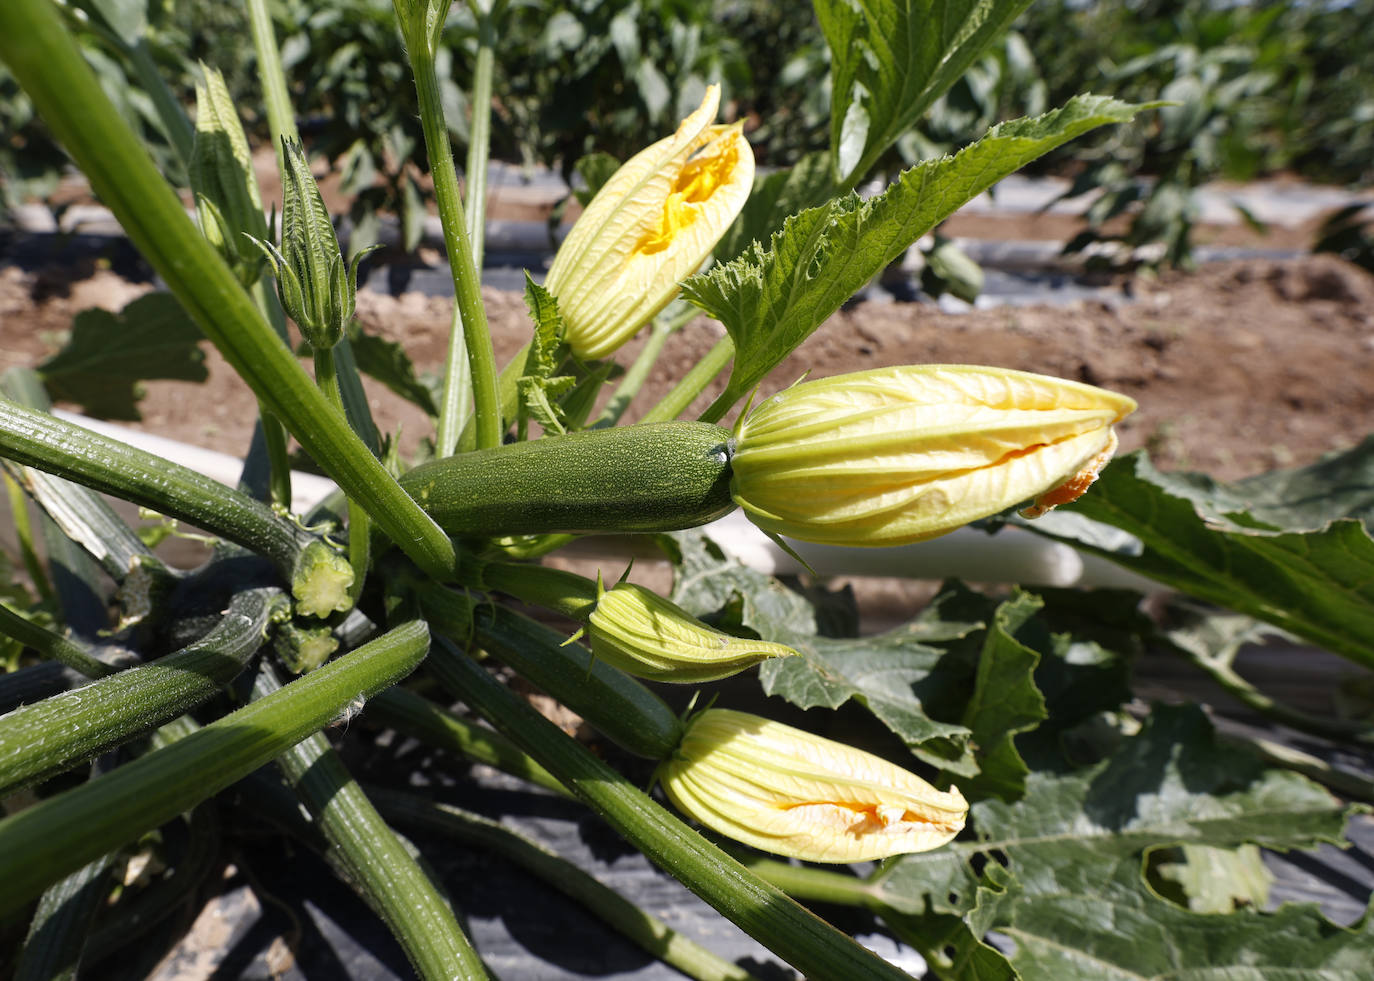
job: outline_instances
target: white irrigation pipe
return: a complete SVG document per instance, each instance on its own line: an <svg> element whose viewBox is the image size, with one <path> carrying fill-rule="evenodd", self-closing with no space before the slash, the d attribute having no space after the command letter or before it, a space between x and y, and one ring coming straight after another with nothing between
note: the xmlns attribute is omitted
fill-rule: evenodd
<svg viewBox="0 0 1374 981"><path fill-rule="evenodd" d="M1084 586L1132 588L1144 592L1158 591L1160 585L1134 575L1110 563L1010 526L994 536L967 527L928 542L889 548L853 548L790 542L797 552L819 576L867 576L918 579L957 578L974 582L1016 583L1056 587ZM237 457L62 410L54 410L59 417L173 461L231 486L237 482L244 462ZM802 573L803 567L737 511L707 526L708 533L724 551L757 571L778 575ZM292 472L293 510L303 514L335 489L333 482L317 475Z"/></svg>

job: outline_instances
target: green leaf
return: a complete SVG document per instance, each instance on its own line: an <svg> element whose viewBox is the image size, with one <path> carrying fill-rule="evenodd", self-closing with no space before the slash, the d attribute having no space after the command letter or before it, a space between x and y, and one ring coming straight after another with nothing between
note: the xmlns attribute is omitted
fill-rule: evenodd
<svg viewBox="0 0 1374 981"><path fill-rule="evenodd" d="M728 558L703 533L690 531L671 535L681 557L672 600L694 614L708 618L722 611L729 622L717 622L724 630L739 627L796 649L801 656L773 659L759 666L764 692L777 695L802 708L837 708L853 699L900 737L917 757L956 776L971 777L979 774L981 757L975 753L973 724L995 754L989 788L1015 787L1017 759L1009 739L1043 715L1043 704L1030 678L1038 657L1011 638L983 628L988 622L1013 631L1038 602L1025 596L1003 606L960 587L949 585L920 617L897 629L872 637L836 639L819 636L812 604L777 581Z"/></svg>
<svg viewBox="0 0 1374 981"><path fill-rule="evenodd" d="M104 25L125 45L131 48L138 44L147 30L147 0L79 0L75 5Z"/></svg>
<svg viewBox="0 0 1374 981"><path fill-rule="evenodd" d="M1016 639L1014 634L1042 605L1042 601L1028 594L1018 593L1012 600L998 607L984 637L973 695L965 709L962 722L970 731L980 759L980 772L972 782L960 785L967 797L995 794L1005 799L1013 799L1023 794L1029 769L1015 747L1013 739L1016 734L1033 729L1047 716L1045 699L1031 678L1040 660L1036 652Z"/></svg>
<svg viewBox="0 0 1374 981"><path fill-rule="evenodd" d="M1199 475L1161 474L1142 452L1115 460L1088 494L1063 511L1026 524L1031 530L1097 553L1131 570L1208 601L1251 615L1368 666L1374 666L1374 542L1366 525L1374 513L1374 439L1355 449L1307 468L1264 475L1234 484L1221 484Z"/></svg>
<svg viewBox="0 0 1374 981"><path fill-rule="evenodd" d="M756 174L754 185L740 214L716 246L714 256L717 262L725 262L736 257L754 242L765 242L784 222L787 217L820 204L835 189L828 155L818 152L805 156L791 168L769 174Z"/></svg>
<svg viewBox="0 0 1374 981"><path fill-rule="evenodd" d="M905 172L882 194L865 201L853 193L791 217L772 238L768 249L756 242L733 260L683 282L683 296L723 323L737 348L731 378L718 404L731 404L752 388L852 295L920 237L970 199L1045 152L1099 125L1127 121L1141 108L1102 97L1080 95L1055 112L1001 124L976 143L953 156L925 162Z"/></svg>
<svg viewBox="0 0 1374 981"><path fill-rule="evenodd" d="M587 183L585 189L576 189L572 192L580 204L587 205L606 182L619 168L622 162L608 153L597 151L579 158L574 167L575 172Z"/></svg>
<svg viewBox="0 0 1374 981"><path fill-rule="evenodd" d="M1264 864L1261 850L1253 845L1243 845L1237 848L1219 848L1197 845L1184 845L1177 849L1160 849L1151 853L1150 871L1152 884L1160 894L1195 912L1204 913L1229 913L1244 905L1262 909L1267 902L1274 876Z"/></svg>
<svg viewBox="0 0 1374 981"><path fill-rule="evenodd" d="M534 418L545 430L559 434L567 432L567 418L557 402L577 385L577 379L572 376L554 376L565 353L562 343L564 328L555 297L526 274L525 299L535 328L525 367L525 374L516 381L520 397L520 431L523 439L527 418Z"/></svg>
<svg viewBox="0 0 1374 981"><path fill-rule="evenodd" d="M838 177L852 186L895 141L920 118L1029 4L1029 0L815 0L814 6L832 55L831 151Z"/></svg>
<svg viewBox="0 0 1374 981"><path fill-rule="evenodd" d="M359 370L380 382L396 394L410 401L432 416L439 415L432 390L417 375L413 363L399 343L366 333L355 324L349 338L353 355Z"/></svg>
<svg viewBox="0 0 1374 981"><path fill-rule="evenodd" d="M200 382L207 378L200 330L170 293L154 292L132 301L117 315L101 309L88 309L76 315L68 344L37 368L52 399L80 403L91 416L127 420L141 419L136 403L142 394L137 382L147 379L172 379Z"/></svg>
<svg viewBox="0 0 1374 981"><path fill-rule="evenodd" d="M1155 895L1143 874L1146 859L1153 849L1182 845L1232 848L1251 843L1281 850L1339 841L1348 812L1321 787L1291 772L1265 768L1255 757L1219 744L1200 709L1158 707L1143 730L1102 763L1072 772L1041 769L1028 776L1026 796L1014 804L989 799L970 808L975 837L932 852L904 856L883 866L872 879L879 903L896 911L905 932L932 918L960 916L969 929L962 934L944 925L950 945L960 957L991 929L1015 942L1010 964L1027 978L1083 979L1204 976L1203 970L1245 963L1253 972L1228 977L1266 978L1265 967L1365 969L1374 946L1368 922L1357 932L1338 931L1312 907L1286 906L1271 915L1247 911L1223 917L1193 913ZM1317 977L1302 970L1293 977Z"/></svg>

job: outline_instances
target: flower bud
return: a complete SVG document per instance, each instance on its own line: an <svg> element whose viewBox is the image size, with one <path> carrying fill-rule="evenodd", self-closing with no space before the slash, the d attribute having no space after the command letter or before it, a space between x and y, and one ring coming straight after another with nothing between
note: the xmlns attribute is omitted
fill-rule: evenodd
<svg viewBox="0 0 1374 981"><path fill-rule="evenodd" d="M357 268L365 253L360 252L345 266L333 225L300 144L283 138L283 206L280 250L261 239L252 239L273 265L283 308L294 321L309 344L318 351L332 349L341 339L355 312Z"/></svg>
<svg viewBox="0 0 1374 981"><path fill-rule="evenodd" d="M269 233L252 165L248 143L223 77L218 71L202 65L203 80L196 83L196 130L189 168L189 177L203 234L234 269L241 282L250 285L257 280L263 265L263 257L244 233L263 240Z"/></svg>
<svg viewBox="0 0 1374 981"><path fill-rule="evenodd" d="M675 134L648 147L625 163L600 189L560 247L544 285L557 299L569 347L578 358L597 359L612 353L677 295L682 280L696 271L737 216L752 188L754 165L753 154L738 125L711 125L719 105L719 86L709 86L701 106L681 123Z"/></svg>
<svg viewBox="0 0 1374 981"><path fill-rule="evenodd" d="M968 805L955 787L942 792L913 774L869 753L778 723L733 710L707 709L691 720L677 752L659 768L659 781L671 802L684 813L723 835L768 852L815 862L847 863L933 849L951 840L963 828Z"/></svg>
<svg viewBox="0 0 1374 981"><path fill-rule="evenodd" d="M606 591L598 581L598 600L587 621L593 656L629 674L659 682L690 683L717 680L739 672L769 657L795 655L795 650L781 644L735 637L707 626L675 604L642 587L623 582Z"/></svg>
<svg viewBox="0 0 1374 981"><path fill-rule="evenodd" d="M1131 398L1088 385L1007 369L958 365L920 365L877 369L797 384L765 401L737 425L731 493L753 522L767 532L816 543L857 546L891 546L934 537L1027 500L1038 502L1026 513L1030 517L1080 496L1117 446L1112 426L1136 408Z"/></svg>

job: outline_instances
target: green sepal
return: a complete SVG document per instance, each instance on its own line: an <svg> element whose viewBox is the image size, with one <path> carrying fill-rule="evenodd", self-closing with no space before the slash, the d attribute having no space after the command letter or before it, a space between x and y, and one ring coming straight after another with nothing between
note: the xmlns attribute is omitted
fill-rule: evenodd
<svg viewBox="0 0 1374 981"><path fill-rule="evenodd" d="M249 146L230 94L221 73L202 64L203 81L196 82L196 130L188 172L202 231L246 287L252 285L261 274L263 260L244 240L243 235L265 240L269 232L251 162Z"/></svg>
<svg viewBox="0 0 1374 981"><path fill-rule="evenodd" d="M317 350L328 350L338 343L354 313L356 286L356 256L353 268L345 265L334 228L300 143L283 138L283 204L279 274L283 306L301 330L306 340ZM282 269L290 269L296 281L288 286Z"/></svg>

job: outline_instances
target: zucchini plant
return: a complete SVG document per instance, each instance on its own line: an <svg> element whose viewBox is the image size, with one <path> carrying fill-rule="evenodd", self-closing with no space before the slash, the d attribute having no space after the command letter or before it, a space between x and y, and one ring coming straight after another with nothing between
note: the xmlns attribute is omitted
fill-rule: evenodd
<svg viewBox="0 0 1374 981"><path fill-rule="evenodd" d="M1142 107L1084 95L1045 115L1000 124L957 155L922 162L866 201L851 190L1025 4L816 4L833 56L832 152L827 162L757 179L744 127L723 121L715 85L678 127L610 173L562 247L545 287L529 282L530 345L498 371L477 280L485 200L460 194L438 74L447 0L394 0L412 72L454 288L453 334L429 461L410 466L383 447L362 396L349 341L358 257L345 258L299 142L263 3L246 4L284 189L279 238L265 225L235 107L207 65L188 154L196 223L96 81L50 0L12 0L0 7L0 58L177 300L258 397L262 418L237 489L52 416L31 375L11 373L0 401L0 445L15 523L38 601L0 604L0 632L18 646L20 668L1 677L0 788L20 805L0 820L0 925L15 939L17 977L73 976L86 947L144 915L140 886L113 874L160 829L180 823L200 842L235 787L303 846L318 851L379 916L422 978L481 978L487 973L440 881L392 822L490 846L578 897L635 942L694 978L750 976L517 835L447 804L360 785L336 746L368 737L355 715L580 800L634 847L807 978L848 979L907 975L799 902L814 897L868 908L946 977L1015 977L1054 946L1021 933L1012 952L984 941L1041 899L1032 872L1068 855L1004 846L1018 866L988 860L999 807L1027 801L1003 826L1050 833L1054 800L1080 800L1113 758L1106 747L1086 770L1029 770L1047 701L1082 682L1061 650L1062 687L1036 674L1032 594L993 604L950 586L932 619L880 641L823 637L804 598L730 563L694 528L738 507L771 536L878 548L919 541L1024 505L1022 521L1078 499L1105 468L1131 399L1075 382L980 366L893 366L778 388L768 374L867 281L962 204L1035 157L1099 125L1127 123ZM1338 834L1344 812L1317 785L1249 763L1219 768L1257 784L1209 810L1180 799L1094 853L1089 880L1115 859L1122 897L1163 929L1192 915L1148 892L1139 856L1190 829L1199 847L1298 846ZM806 708L860 700L911 750L898 760L723 706L677 713L660 684L701 685L757 667L765 689ZM649 344L599 415L592 417L619 345L648 324L658 338L683 321L676 298L721 321L725 337L636 425L617 424L662 344ZM643 534L674 558L681 574L673 595L577 576L542 560L590 531ZM100 491L199 527L216 542L203 568L167 568L94 492ZM338 486L338 493L308 514L291 514L287 433ZM505 5L471 3L479 35L475 89L489 93ZM521 693L526 682L564 705L597 732L598 754L539 714ZM1049 744L1105 707L1100 686L1056 708ZM485 170L490 98L475 103L468 169ZM761 860L758 850L821 865L884 859L873 875ZM651 760L664 787L647 791L620 766L629 755ZM1127 746L1168 739L1199 721L1172 714ZM729 366L723 391L695 422L678 417ZM1317 968L1360 958L1359 943L1327 940ZM287 346L287 315L314 358L311 378ZM162 855L194 882L196 848ZM738 249L699 273L727 231ZM1320 924L1285 914L1282 931L1319 931ZM1259 921L1234 925L1244 943L1270 928ZM1190 948L1177 957L1202 963L1216 951ZM870 677L898 677L881 696Z"/></svg>

